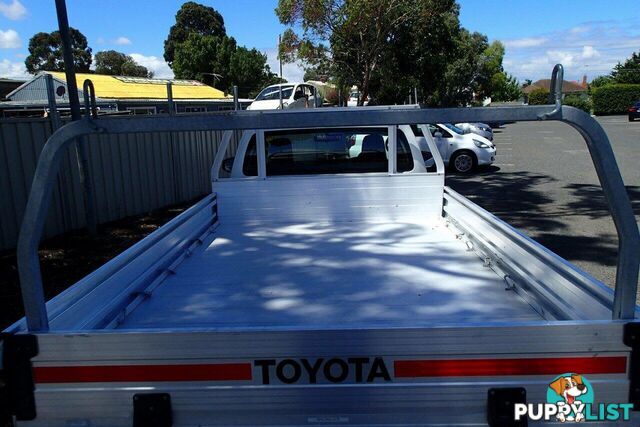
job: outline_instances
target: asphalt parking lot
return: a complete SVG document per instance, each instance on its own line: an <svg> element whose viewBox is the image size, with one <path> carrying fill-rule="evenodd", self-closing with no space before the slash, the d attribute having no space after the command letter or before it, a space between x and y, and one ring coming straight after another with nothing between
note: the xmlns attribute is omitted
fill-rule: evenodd
<svg viewBox="0 0 640 427"><path fill-rule="evenodd" d="M451 175L447 176L447 184L552 250L610 286L614 285L617 253L617 235L584 140L572 127L558 122L512 123L494 131L497 154L495 165L469 176ZM608 134L637 218L640 222L640 121L629 122L626 116L611 116L597 119Z"/></svg>

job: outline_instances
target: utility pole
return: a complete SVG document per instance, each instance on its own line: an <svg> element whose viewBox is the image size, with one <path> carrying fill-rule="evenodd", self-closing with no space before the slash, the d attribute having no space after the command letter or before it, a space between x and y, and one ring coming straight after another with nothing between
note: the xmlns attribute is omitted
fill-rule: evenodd
<svg viewBox="0 0 640 427"><path fill-rule="evenodd" d="M74 121L81 119L80 105L76 80L73 53L71 42L67 11L65 0L55 0L56 9L60 35L61 39L69 101L72 119ZM83 191L86 223L90 234L96 234L97 221L94 207L91 178L89 171L89 162L84 138L80 138L75 144L80 180Z"/></svg>
<svg viewBox="0 0 640 427"><path fill-rule="evenodd" d="M282 60L280 54L281 36L279 33L278 40L278 50L279 68L279 76L282 81L283 73L283 72L282 68L283 68L282 64Z"/></svg>

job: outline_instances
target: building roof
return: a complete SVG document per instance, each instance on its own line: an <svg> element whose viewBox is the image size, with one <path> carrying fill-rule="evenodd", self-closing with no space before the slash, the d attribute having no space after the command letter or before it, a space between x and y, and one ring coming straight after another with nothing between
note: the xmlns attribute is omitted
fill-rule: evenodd
<svg viewBox="0 0 640 427"><path fill-rule="evenodd" d="M201 99L228 99L232 96L225 96L222 91L194 80L155 79L147 78L115 76L96 74L76 73L76 84L81 90L85 80L89 79L93 82L96 97L110 99L167 99L166 83L172 83L172 91L173 99L188 99L192 100ZM66 82L66 75L62 72L47 72L57 79Z"/></svg>
<svg viewBox="0 0 640 427"><path fill-rule="evenodd" d="M524 88L523 91L525 94L529 94L534 90L542 88L548 91L550 90L551 79L541 79ZM581 84L571 81L563 80L562 92L565 93L582 92L586 92L587 88L580 85Z"/></svg>

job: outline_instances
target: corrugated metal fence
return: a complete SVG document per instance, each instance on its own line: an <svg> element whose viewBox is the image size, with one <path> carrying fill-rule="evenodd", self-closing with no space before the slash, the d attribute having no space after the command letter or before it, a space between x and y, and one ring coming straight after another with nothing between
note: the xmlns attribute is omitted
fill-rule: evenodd
<svg viewBox="0 0 640 427"><path fill-rule="evenodd" d="M192 199L210 192L209 171L223 133L218 131L198 131L194 132L180 132L118 135L102 135L89 138L88 148L98 223L103 223ZM15 247L20 226L39 154L52 131L52 125L48 118L36 119L14 119L0 120L0 249L10 249ZM85 226L83 201L74 146L66 154L53 196L45 229L45 238Z"/></svg>

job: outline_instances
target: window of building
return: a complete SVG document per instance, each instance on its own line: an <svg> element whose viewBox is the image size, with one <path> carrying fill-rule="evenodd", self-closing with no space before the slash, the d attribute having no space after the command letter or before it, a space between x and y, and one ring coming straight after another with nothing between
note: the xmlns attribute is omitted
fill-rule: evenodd
<svg viewBox="0 0 640 427"><path fill-rule="evenodd" d="M144 115L154 114L158 113L156 107L127 107L126 110L129 111L134 115Z"/></svg>

